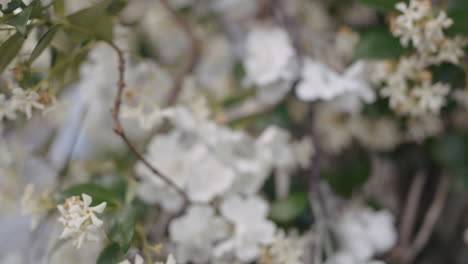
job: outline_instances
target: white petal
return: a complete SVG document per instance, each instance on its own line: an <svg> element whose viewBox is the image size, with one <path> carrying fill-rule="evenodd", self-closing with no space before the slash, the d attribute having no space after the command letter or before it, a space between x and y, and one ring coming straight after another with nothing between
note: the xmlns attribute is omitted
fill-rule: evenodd
<svg viewBox="0 0 468 264"><path fill-rule="evenodd" d="M82 196L84 202L85 208L89 207L91 205L92 201L92 197L88 195L83 193Z"/></svg>

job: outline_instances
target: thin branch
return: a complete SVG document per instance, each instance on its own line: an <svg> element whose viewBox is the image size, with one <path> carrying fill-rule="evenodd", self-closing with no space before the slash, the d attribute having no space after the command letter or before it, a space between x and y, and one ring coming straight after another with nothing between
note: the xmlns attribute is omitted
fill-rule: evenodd
<svg viewBox="0 0 468 264"><path fill-rule="evenodd" d="M427 179L427 175L423 171L419 171L416 175L411 185L407 195L406 205L404 209L402 218L400 232L399 231L400 240L399 247L406 248L410 244L411 236L413 229L421 197L422 191Z"/></svg>
<svg viewBox="0 0 468 264"><path fill-rule="evenodd" d="M435 225L440 216L446 200L450 186L450 178L447 176L443 176L438 184L434 200L425 216L423 224L415 238L413 244L408 248L403 257L403 263L413 263L413 261L424 247L427 243L433 231Z"/></svg>
<svg viewBox="0 0 468 264"><path fill-rule="evenodd" d="M197 64L200 56L201 50L201 45L190 25L185 21L183 17L178 14L171 6L168 0L160 0L163 5L171 15L175 21L184 32L189 39L190 43L191 50L185 64L177 71L174 77L174 83L167 100L167 106L171 106L176 102L179 95L182 89L183 85L184 77L192 72Z"/></svg>
<svg viewBox="0 0 468 264"><path fill-rule="evenodd" d="M175 184L172 180L157 169L139 152L135 146L129 139L123 128L119 118L121 104L122 102L122 97L125 86L125 81L124 77L125 71L125 61L123 53L116 45L112 43L108 43L116 52L118 56L118 73L119 79L117 85L118 89L117 94L114 101L114 106L111 110L112 116L114 123L114 130L116 134L120 136L125 143L138 160L142 162L143 164L168 185L175 189L184 199L184 205L183 210L187 205L189 200L184 190Z"/></svg>

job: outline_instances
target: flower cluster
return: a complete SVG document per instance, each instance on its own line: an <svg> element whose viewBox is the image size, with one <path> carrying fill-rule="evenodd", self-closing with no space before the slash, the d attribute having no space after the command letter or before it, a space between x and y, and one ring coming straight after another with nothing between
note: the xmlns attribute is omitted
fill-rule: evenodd
<svg viewBox="0 0 468 264"><path fill-rule="evenodd" d="M32 112L33 108L44 109L44 104L40 102L40 96L36 92L27 90L27 91L20 88L15 88L11 90L12 94L8 100L5 94L0 94L0 122L5 118L12 120L17 119L17 112L21 112L25 114L28 119L32 116Z"/></svg>
<svg viewBox="0 0 468 264"><path fill-rule="evenodd" d="M85 241L98 241L98 232L103 223L96 215L103 212L107 204L106 201L96 206L90 206L92 202L92 197L86 194L82 194L82 199L78 196L73 196L66 199L65 203L57 206L57 207L60 212L61 216L58 220L64 225L64 229L60 237L63 238L70 238L74 239L73 243L77 249L81 248Z"/></svg>
<svg viewBox="0 0 468 264"><path fill-rule="evenodd" d="M378 254L382 254L394 247L397 241L397 233L394 226L394 219L392 214L387 211L378 211L376 212L371 209L353 209L346 212L339 220L335 226L335 232L337 236L340 247L339 251L334 254L326 263L329 264L339 264L368 263L372 263L372 257Z"/></svg>
<svg viewBox="0 0 468 264"><path fill-rule="evenodd" d="M412 43L420 55L420 63L424 65L434 64L438 64L442 62L451 62L458 65L460 57L464 54L463 48L467 43L466 39L460 36L452 38L445 36L444 31L453 25L453 20L447 17L447 14L443 11L439 12L436 17L433 13L431 3L427 0L411 0L409 4L402 2L397 4L396 7L402 14L395 18L392 22L392 31L395 36L400 37L400 41L405 47Z"/></svg>

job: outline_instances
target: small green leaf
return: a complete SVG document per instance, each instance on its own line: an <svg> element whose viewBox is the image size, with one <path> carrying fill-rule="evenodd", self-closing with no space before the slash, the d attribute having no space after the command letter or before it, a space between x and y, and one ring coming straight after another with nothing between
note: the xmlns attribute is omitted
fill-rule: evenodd
<svg viewBox="0 0 468 264"><path fill-rule="evenodd" d="M294 193L284 199L276 201L272 204L270 212L270 218L277 222L283 223L292 221L296 218L307 209L308 205L308 198L307 193L303 192L297 192L299 193Z"/></svg>
<svg viewBox="0 0 468 264"><path fill-rule="evenodd" d="M369 177L371 166L368 156L364 151L360 150L359 151L354 150L347 152L340 155L337 159L333 161L334 166L323 169L323 175L333 189L339 194L345 197L349 197L364 184Z"/></svg>
<svg viewBox="0 0 468 264"><path fill-rule="evenodd" d="M107 10L112 2L111 0L104 0L88 8L79 11L68 16L67 19L71 26L67 32L71 37L77 41L81 42L91 38L95 37L99 39L108 41L112 41L113 37L113 26L112 19L110 15Z"/></svg>
<svg viewBox="0 0 468 264"><path fill-rule="evenodd" d="M377 10L383 12L388 12L395 11L395 5L400 2L403 2L400 0L358 0L364 4L376 9Z"/></svg>
<svg viewBox="0 0 468 264"><path fill-rule="evenodd" d="M448 16L453 19L454 22L452 26L446 30L447 34L450 35L455 35L460 34L466 36L468 36L468 25L467 20L468 14L468 10L465 10L461 9L459 10L455 10L448 13Z"/></svg>
<svg viewBox="0 0 468 264"><path fill-rule="evenodd" d="M99 264L115 264L120 262L124 256L124 254L117 243L111 243L101 252L98 259L96 263Z"/></svg>
<svg viewBox="0 0 468 264"><path fill-rule="evenodd" d="M0 45L0 73L2 73L5 69L15 57L21 48L25 40L25 39L20 33L16 33L13 35L7 40Z"/></svg>
<svg viewBox="0 0 468 264"><path fill-rule="evenodd" d="M43 51L47 48L52 41L54 37L61 25L55 25L48 30L41 38L35 47L30 56L29 60L29 64L30 64L41 55Z"/></svg>
<svg viewBox="0 0 468 264"><path fill-rule="evenodd" d="M107 206L110 207L116 206L120 204L119 201L115 195L107 189L99 185L90 183L88 184L82 184L73 186L63 191L57 195L56 199L60 202L62 202L69 197L74 196L81 196L83 193L88 195L93 198L92 205L97 205L103 202L107 202Z"/></svg>
<svg viewBox="0 0 468 264"><path fill-rule="evenodd" d="M356 46L354 55L355 59L369 58L372 59L381 59L396 58L402 55L405 50L397 38L392 35L387 28L379 27L367 31L362 34L360 40Z"/></svg>
<svg viewBox="0 0 468 264"><path fill-rule="evenodd" d="M12 17L6 20L5 23L6 24L13 26L24 36L26 35L26 30L27 32L26 26L33 9L33 6L28 6L19 13Z"/></svg>
<svg viewBox="0 0 468 264"><path fill-rule="evenodd" d="M60 17L64 17L65 15L65 4L64 0L55 0L53 4L53 6L55 13L59 15Z"/></svg>
<svg viewBox="0 0 468 264"><path fill-rule="evenodd" d="M137 219L137 210L130 204L122 209L119 213L112 218L111 228L108 233L108 238L113 242L117 243L123 252L127 252L130 247L135 231L135 227Z"/></svg>
<svg viewBox="0 0 468 264"><path fill-rule="evenodd" d="M468 137L464 135L460 134L449 134L442 137L438 138L429 145L429 152L432 157L436 161L441 165L449 169L453 169L464 168L467 163L468 165Z"/></svg>
<svg viewBox="0 0 468 264"><path fill-rule="evenodd" d="M29 5L33 7L33 9L30 18L31 19L38 19L43 18L43 12L42 14L43 9L41 0L37 0L30 4L32 5Z"/></svg>

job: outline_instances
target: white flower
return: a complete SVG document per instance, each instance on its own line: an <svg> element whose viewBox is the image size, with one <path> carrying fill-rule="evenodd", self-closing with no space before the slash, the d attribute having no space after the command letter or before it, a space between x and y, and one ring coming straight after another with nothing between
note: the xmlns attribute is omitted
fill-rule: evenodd
<svg viewBox="0 0 468 264"><path fill-rule="evenodd" d="M60 237L62 238L66 238L70 237L74 239L74 244L78 250L81 247L86 240L93 241L98 241L97 233L98 229L102 226L103 222L96 216L96 213L102 213L108 203L104 202L94 207L90 206L92 202L92 197L86 194L82 194L82 201L79 196L74 196L66 199L65 203L62 205L58 205L57 207L61 214L61 216L58 220L64 225L64 229Z"/></svg>
<svg viewBox="0 0 468 264"><path fill-rule="evenodd" d="M287 34L283 29L271 26L271 27L263 26L265 27L255 27L248 35L246 41L246 53L244 62L248 76L254 83L260 86L271 84L283 78L285 73L290 65L290 61L294 58L294 50Z"/></svg>
<svg viewBox="0 0 468 264"><path fill-rule="evenodd" d="M0 9L5 9L9 6L7 5L12 1L10 0L0 0Z"/></svg>
<svg viewBox="0 0 468 264"><path fill-rule="evenodd" d="M293 168L297 164L294 158L294 154L291 144L290 146L291 137L288 131L283 129L276 126L271 125L264 130L257 140L256 144L258 148L262 150L260 154L264 160L268 163L272 164L274 167L287 170Z"/></svg>
<svg viewBox="0 0 468 264"><path fill-rule="evenodd" d="M335 226L335 230L340 246L340 250L343 252L349 252L358 263L370 260L373 255L384 253L392 248L396 244L397 238L397 233L395 228L393 215L387 211L374 211L371 209L363 208L348 211L342 216Z"/></svg>
<svg viewBox="0 0 468 264"><path fill-rule="evenodd" d="M166 262L155 262L155 264L176 264L176 261L172 254L170 254L167 258Z"/></svg>
<svg viewBox="0 0 468 264"><path fill-rule="evenodd" d="M309 58L305 58L301 81L296 88L296 94L298 98L304 101L326 100L328 101L341 95L346 96L353 94L357 95L362 100L366 102L371 102L374 100L375 96L370 86L363 77L365 69L365 63L362 61L358 61L347 68L343 74L339 74L325 65Z"/></svg>
<svg viewBox="0 0 468 264"><path fill-rule="evenodd" d="M169 232L171 241L176 242L178 260L184 263L190 261L197 263L204 263L210 260L212 253L214 243L225 237L227 234L228 227L226 221L220 217L215 215L213 208L207 205L196 205L196 204L189 207L185 215L175 219L170 223Z"/></svg>
<svg viewBox="0 0 468 264"><path fill-rule="evenodd" d="M135 264L142 264L144 263L144 259L138 254L136 256L135 254L134 263ZM125 260L118 263L119 264L130 264L132 263L128 260Z"/></svg>
<svg viewBox="0 0 468 264"><path fill-rule="evenodd" d="M222 215L234 225L234 230L231 238L218 245L214 254L218 257L222 257L233 253L238 259L244 262L250 262L260 257L262 247L272 242L274 238L276 227L273 222L267 220L268 204L260 198L255 196L243 197L237 195L226 198L222 203L220 209Z"/></svg>
<svg viewBox="0 0 468 264"><path fill-rule="evenodd" d="M266 255L267 263L276 264L303 264L302 257L304 255L305 243L300 239L296 237L286 237L284 231L278 231L275 237L273 242L267 247L266 251Z"/></svg>
<svg viewBox="0 0 468 264"><path fill-rule="evenodd" d="M36 92L32 91L24 91L23 89L19 88L14 88L12 91L12 97L10 98L11 104L14 109L17 109L25 113L28 119L31 117L32 113L32 108L43 109L44 109L44 105L38 102L39 98L39 96Z"/></svg>
<svg viewBox="0 0 468 264"><path fill-rule="evenodd" d="M418 115L422 115L428 113L438 114L440 110L445 104L446 100L446 96L449 92L450 88L448 85L440 83L431 84L429 83L423 83L421 87L416 87L411 90L411 94L415 97L417 102L415 107L411 110L412 114Z"/></svg>
<svg viewBox="0 0 468 264"><path fill-rule="evenodd" d="M149 161L157 166L159 170L171 180L180 188L186 192L189 199L194 202L209 202L215 197L224 193L230 188L235 176L234 171L219 160L204 144L184 142L184 137L189 135L181 133L174 132L167 135L159 135L154 138L150 144L146 155ZM177 210L180 206L182 201L178 194L161 179L142 164L138 163L136 167L136 171L143 181L140 185L140 195L142 199L148 202L159 202L168 210Z"/></svg>
<svg viewBox="0 0 468 264"><path fill-rule="evenodd" d="M0 121L4 121L3 120L5 117L11 120L16 119L16 116L15 109L9 100L6 100L5 96L4 94L0 94Z"/></svg>
<svg viewBox="0 0 468 264"><path fill-rule="evenodd" d="M50 193L46 190L42 194L38 196L34 195L34 184L28 184L25 189L21 201L21 214L31 217L31 221L30 228L35 229L39 222L39 220L42 216L44 212L52 207L51 197Z"/></svg>
<svg viewBox="0 0 468 264"><path fill-rule="evenodd" d="M420 143L427 138L439 134L443 131L444 126L442 120L437 115L429 114L420 116L414 117L409 118L406 123L407 129L406 127L407 134L406 136L408 140L413 141Z"/></svg>
<svg viewBox="0 0 468 264"><path fill-rule="evenodd" d="M28 6L29 4L33 2L33 0L22 0L23 3Z"/></svg>

